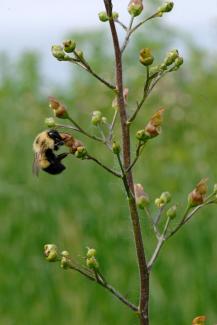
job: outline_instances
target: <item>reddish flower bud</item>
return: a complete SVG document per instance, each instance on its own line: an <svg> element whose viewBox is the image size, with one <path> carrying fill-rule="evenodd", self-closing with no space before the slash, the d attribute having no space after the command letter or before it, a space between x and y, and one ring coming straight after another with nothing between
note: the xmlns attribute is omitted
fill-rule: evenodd
<svg viewBox="0 0 217 325"><path fill-rule="evenodd" d="M197 206L203 203L204 201L204 197L207 192L208 189L207 184L207 178L204 178L198 183L193 191L189 194L188 198L188 202L191 207Z"/></svg>
<svg viewBox="0 0 217 325"><path fill-rule="evenodd" d="M142 0L131 0L128 6L128 11L131 16L135 17L141 14L141 13L143 9L143 5Z"/></svg>
<svg viewBox="0 0 217 325"><path fill-rule="evenodd" d="M59 118L66 119L69 117L66 107L55 98L55 97L50 96L48 97L49 101L49 107L53 109L54 115Z"/></svg>
<svg viewBox="0 0 217 325"><path fill-rule="evenodd" d="M154 114L148 123L145 128L145 133L148 137L152 138L155 137L160 134L161 130L161 125L163 120L163 116L164 109L162 108Z"/></svg>
<svg viewBox="0 0 217 325"><path fill-rule="evenodd" d="M204 325L205 323L206 317L204 316L199 316L195 318L194 318L192 322L192 325Z"/></svg>
<svg viewBox="0 0 217 325"><path fill-rule="evenodd" d="M140 184L134 184L134 189L136 202L137 206L141 209L143 209L148 205L150 201L149 199L149 195L145 192L144 191L143 186Z"/></svg>

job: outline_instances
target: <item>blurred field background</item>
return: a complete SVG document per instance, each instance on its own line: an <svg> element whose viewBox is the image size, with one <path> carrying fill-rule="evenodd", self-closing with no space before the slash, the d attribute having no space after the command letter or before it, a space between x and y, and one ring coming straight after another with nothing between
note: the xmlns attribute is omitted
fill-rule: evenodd
<svg viewBox="0 0 217 325"><path fill-rule="evenodd" d="M0 323L5 325L72 324L79 325L108 324L137 324L136 316L102 289L73 272L60 269L59 265L46 263L43 256L43 244L56 243L60 249L66 249L81 262L88 246L96 248L101 267L109 282L119 289L133 301L137 302L138 278L132 232L125 198L120 182L91 162L71 158L66 161L67 169L63 174L54 177L42 172L38 180L32 176L32 142L36 135L44 129L44 119L51 115L48 106L47 95L53 95L69 106L71 115L91 132L96 132L90 123L91 111L100 109L107 118L111 119L113 111L111 104L113 98L108 90L76 67L56 61L51 57L54 71L57 66L69 65L70 79L62 87L58 81L58 72L53 81L43 77L40 52L28 51L11 61L6 52L0 54L0 115L1 125L0 194L0 246ZM148 25L149 33L142 32L131 42L124 59L125 73L125 84L129 89L129 109L133 109L141 93L145 71L138 61L138 51L143 46L153 48L156 63L162 61L166 52L178 44L185 58L185 64L178 72L168 75L156 88L144 107L133 130L133 134L147 122L149 117L160 107L165 107L166 111L162 135L147 145L135 171L135 181L142 183L152 199L151 209L155 212L154 199L166 190L173 194L173 202L178 204L180 212L184 210L188 194L202 177L209 177L210 191L217 180L216 162L217 158L217 104L216 79L217 63L216 52L196 45L190 37L155 21ZM150 306L151 324L179 325L190 324L193 317L203 314L208 317L207 325L217 323L217 272L216 209L213 205L199 213L192 222L166 244L154 268L151 280L151 299ZM102 31L73 33L72 37L77 40L78 47L83 49L89 62L108 79L113 79L111 46L108 42L109 36ZM116 166L111 154L100 145L77 135L85 144L90 152L110 166ZM141 220L148 257L154 249L155 241L145 216L141 212Z"/></svg>

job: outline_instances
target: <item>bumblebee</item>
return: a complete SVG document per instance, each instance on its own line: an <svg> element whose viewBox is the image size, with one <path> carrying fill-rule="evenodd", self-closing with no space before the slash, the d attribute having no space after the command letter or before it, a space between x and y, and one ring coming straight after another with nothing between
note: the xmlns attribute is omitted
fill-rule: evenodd
<svg viewBox="0 0 217 325"><path fill-rule="evenodd" d="M33 165L33 172L37 177L40 169L50 174L56 175L62 172L65 168L61 161L69 154L67 153L62 153L58 155L53 152L58 150L60 146L64 145L65 143L64 139L58 131L51 129L52 130L41 132L35 139L33 145L33 150L35 153L35 157Z"/></svg>

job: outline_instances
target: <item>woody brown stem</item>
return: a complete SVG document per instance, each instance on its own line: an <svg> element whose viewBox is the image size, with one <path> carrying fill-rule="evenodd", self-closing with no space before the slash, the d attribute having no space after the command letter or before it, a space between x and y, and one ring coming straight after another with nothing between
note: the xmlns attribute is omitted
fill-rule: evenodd
<svg viewBox="0 0 217 325"><path fill-rule="evenodd" d="M124 170L128 170L126 173L127 184L124 183L125 188L128 196L129 207L133 230L137 255L140 278L140 300L139 307L140 325L148 325L149 323L148 309L149 293L149 274L146 261L143 243L140 223L137 209L134 195L131 194L134 193L134 184L133 180L132 171L128 169L131 163L130 142L130 137L129 126L127 122L127 116L124 99L123 92L123 83L122 64L121 51L118 38L116 29L115 24L112 18L109 21L112 37L115 55L116 71L117 103L118 101L119 112L121 124L122 136L123 162ZM104 0L106 10L109 17L112 17L112 0Z"/></svg>

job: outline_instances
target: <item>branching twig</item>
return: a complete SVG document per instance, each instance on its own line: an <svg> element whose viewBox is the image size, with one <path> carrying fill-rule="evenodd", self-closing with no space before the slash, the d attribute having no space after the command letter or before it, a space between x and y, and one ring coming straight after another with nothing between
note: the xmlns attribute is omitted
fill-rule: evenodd
<svg viewBox="0 0 217 325"><path fill-rule="evenodd" d="M70 58L66 60L72 63L74 63L81 67L86 71L88 72L94 77L109 88L115 91L116 87L104 79L95 72L89 65L86 61L80 59L80 57L77 58L79 59Z"/></svg>
<svg viewBox="0 0 217 325"><path fill-rule="evenodd" d="M127 30L127 26L120 21L121 20L115 19L115 23L118 23L126 32Z"/></svg>
<svg viewBox="0 0 217 325"><path fill-rule="evenodd" d="M86 159L87 159L91 160L95 162L101 167L107 171L115 176L120 177L118 178L122 178L122 175L115 171L111 169L99 161L99 160L92 156L88 154L87 154L85 158Z"/></svg>
<svg viewBox="0 0 217 325"><path fill-rule="evenodd" d="M87 132L82 128L78 125L78 123L74 121L70 116L68 119L76 128L72 128L75 131L77 131L81 133L90 138L99 142L105 143L104 140L105 139L102 139L93 135L92 135ZM69 126L62 126L60 127L70 128Z"/></svg>
<svg viewBox="0 0 217 325"><path fill-rule="evenodd" d="M169 223L170 225L171 218L168 217L163 231L161 236L159 237L157 245L153 254L148 264L148 266L149 272L152 267L159 254L162 247L166 239L166 233L168 229Z"/></svg>
<svg viewBox="0 0 217 325"><path fill-rule="evenodd" d="M118 291L107 282L101 274L100 273L98 277L98 273L93 272L88 269L76 264L70 260L68 260L68 266L69 268L78 272L90 280L95 282L106 289L110 292L118 299L134 311L137 312L138 312L138 307L136 306L127 299Z"/></svg>
<svg viewBox="0 0 217 325"><path fill-rule="evenodd" d="M137 115L144 103L149 93L149 87L151 79L149 75L149 68L147 65L146 70L146 79L143 90L143 96L139 103L137 103L137 107L135 111L129 119L128 121L129 125L134 121Z"/></svg>
<svg viewBox="0 0 217 325"><path fill-rule="evenodd" d="M127 46L127 45L129 41L130 36L133 23L134 19L134 16L131 16L130 22L129 24L129 28L128 26L127 31L125 39L123 45L121 49L121 50L122 55L124 51Z"/></svg>
<svg viewBox="0 0 217 325"><path fill-rule="evenodd" d="M126 171L127 172L131 170L134 166L139 158L141 154L145 144L145 142L143 142L139 141L136 151L136 155L134 159L131 164Z"/></svg>

